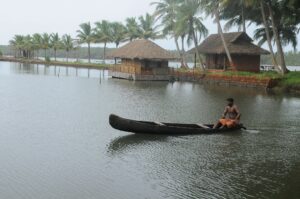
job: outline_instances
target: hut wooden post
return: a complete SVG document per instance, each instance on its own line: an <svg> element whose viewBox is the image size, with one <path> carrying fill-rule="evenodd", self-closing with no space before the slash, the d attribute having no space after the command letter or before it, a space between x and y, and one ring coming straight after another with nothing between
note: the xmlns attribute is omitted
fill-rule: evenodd
<svg viewBox="0 0 300 199"><path fill-rule="evenodd" d="M196 68L197 60L197 56L195 52L194 57L194 68Z"/></svg>

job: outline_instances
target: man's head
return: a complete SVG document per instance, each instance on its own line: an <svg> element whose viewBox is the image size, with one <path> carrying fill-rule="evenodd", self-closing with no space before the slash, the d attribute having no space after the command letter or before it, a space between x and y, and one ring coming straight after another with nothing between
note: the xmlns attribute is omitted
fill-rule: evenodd
<svg viewBox="0 0 300 199"><path fill-rule="evenodd" d="M234 102L234 99L233 98L229 98L225 101L227 101L229 107L230 105L230 107L233 106Z"/></svg>

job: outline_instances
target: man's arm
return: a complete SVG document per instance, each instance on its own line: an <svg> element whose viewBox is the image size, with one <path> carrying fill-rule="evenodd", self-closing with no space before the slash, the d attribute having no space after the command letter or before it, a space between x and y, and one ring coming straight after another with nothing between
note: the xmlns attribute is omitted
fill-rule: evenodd
<svg viewBox="0 0 300 199"><path fill-rule="evenodd" d="M228 112L228 107L226 105L224 112L222 116L223 120L225 118Z"/></svg>
<svg viewBox="0 0 300 199"><path fill-rule="evenodd" d="M241 114L237 106L235 106L235 111L237 114L236 118L234 119L239 120L241 115Z"/></svg>

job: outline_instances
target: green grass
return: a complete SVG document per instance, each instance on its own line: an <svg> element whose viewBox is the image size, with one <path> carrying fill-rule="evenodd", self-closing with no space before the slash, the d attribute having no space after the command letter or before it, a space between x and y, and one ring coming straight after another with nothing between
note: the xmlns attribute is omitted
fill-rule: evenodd
<svg viewBox="0 0 300 199"><path fill-rule="evenodd" d="M262 72L258 73L248 72L240 72L230 71L226 71L224 72L219 72L221 73L216 72L212 72L209 74L219 74L227 76L240 76L255 77L259 79L266 78L273 78L273 79L282 77L281 75L276 72L272 71Z"/></svg>
<svg viewBox="0 0 300 199"><path fill-rule="evenodd" d="M284 76L281 81L280 84L280 85L285 86L293 86L300 87L300 71L293 71L295 72L290 72L285 75Z"/></svg>
<svg viewBox="0 0 300 199"><path fill-rule="evenodd" d="M228 76L240 76L255 77L259 79L267 78L271 78L273 79L278 78L282 78L282 76L276 72L272 71L261 72L259 73L249 72L231 71L224 71L226 72L220 71L221 72L215 71L207 71L206 74L214 74ZM180 69L175 69L179 72L192 72L193 70L194 69L184 69L178 68ZM193 71L196 73L204 73L198 68L197 68Z"/></svg>

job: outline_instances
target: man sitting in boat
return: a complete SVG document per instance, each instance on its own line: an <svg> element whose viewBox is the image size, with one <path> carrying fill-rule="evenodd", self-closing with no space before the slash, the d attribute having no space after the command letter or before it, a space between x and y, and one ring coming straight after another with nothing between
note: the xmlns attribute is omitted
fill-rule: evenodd
<svg viewBox="0 0 300 199"><path fill-rule="evenodd" d="M227 101L228 103L226 107L225 108L224 112L222 116L222 119L219 120L217 124L215 124L213 128L215 129L220 128L225 128L223 127L229 128L233 128L237 125L239 124L240 117L241 115L238 108L234 103L234 99L232 98L228 98Z"/></svg>

